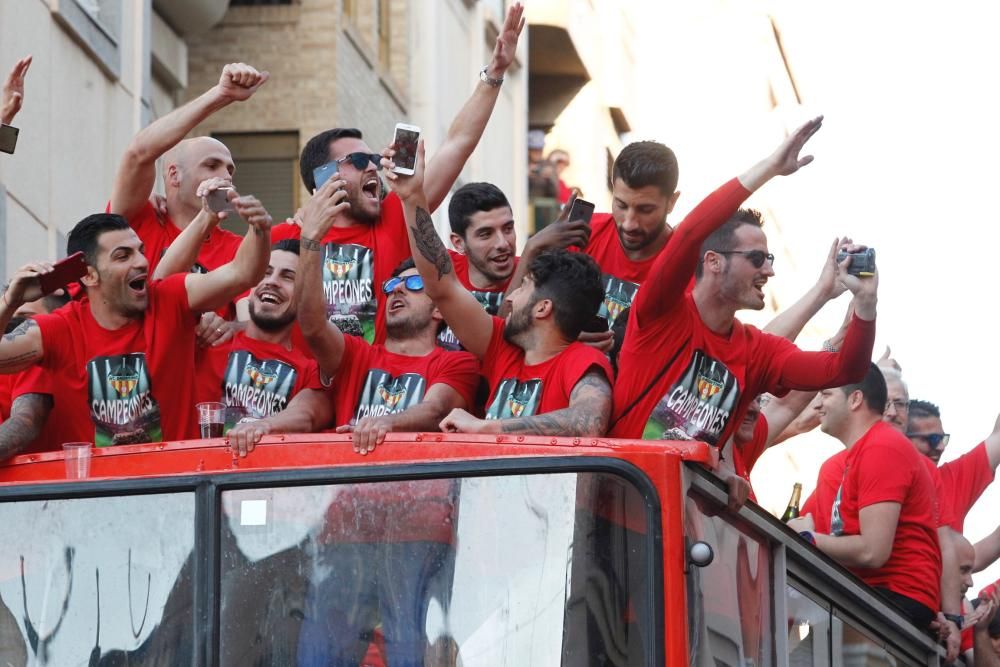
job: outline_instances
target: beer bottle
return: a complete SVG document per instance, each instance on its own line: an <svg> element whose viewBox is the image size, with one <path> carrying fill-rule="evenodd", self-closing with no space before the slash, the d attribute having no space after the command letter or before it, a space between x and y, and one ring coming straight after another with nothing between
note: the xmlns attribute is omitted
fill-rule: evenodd
<svg viewBox="0 0 1000 667"><path fill-rule="evenodd" d="M799 517L799 506L802 487L801 483L794 483L792 494L788 504L781 518L781 522L786 522L792 519Z"/></svg>

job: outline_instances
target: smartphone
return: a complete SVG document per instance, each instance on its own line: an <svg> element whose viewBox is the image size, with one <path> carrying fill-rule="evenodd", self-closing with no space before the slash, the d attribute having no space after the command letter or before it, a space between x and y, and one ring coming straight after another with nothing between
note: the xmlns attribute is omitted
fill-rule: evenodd
<svg viewBox="0 0 1000 667"><path fill-rule="evenodd" d="M228 187L223 187L210 192L207 196L208 207L214 212L219 213L226 212L236 214L235 209L232 203L229 199L229 194L232 188Z"/></svg>
<svg viewBox="0 0 1000 667"><path fill-rule="evenodd" d="M314 186L314 191L318 190L332 177L338 173L339 165L336 161L331 161L313 170Z"/></svg>
<svg viewBox="0 0 1000 667"><path fill-rule="evenodd" d="M44 295L50 294L78 280L87 274L87 266L83 252L77 252L53 264L53 271L39 276L39 284Z"/></svg>
<svg viewBox="0 0 1000 667"><path fill-rule="evenodd" d="M0 124L0 151L10 154L14 153L17 141L19 130L18 128L8 125Z"/></svg>
<svg viewBox="0 0 1000 667"><path fill-rule="evenodd" d="M593 214L595 210L595 204L590 202L576 197L572 205L568 216L567 221L574 222L579 220L589 225Z"/></svg>
<svg viewBox="0 0 1000 667"><path fill-rule="evenodd" d="M393 144L395 148L395 154L393 158L395 164L394 173L411 176L414 174L418 142L420 134L420 127L401 123L396 123Z"/></svg>

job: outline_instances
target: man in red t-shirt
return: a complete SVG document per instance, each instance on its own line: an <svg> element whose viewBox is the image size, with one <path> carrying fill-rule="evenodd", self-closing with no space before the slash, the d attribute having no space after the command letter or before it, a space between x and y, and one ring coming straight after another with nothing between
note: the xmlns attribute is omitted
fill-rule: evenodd
<svg viewBox="0 0 1000 667"><path fill-rule="evenodd" d="M599 270L593 260L581 254L558 250L545 252L530 262L526 279L506 297L511 304L511 313L506 320L489 315L456 278L453 264L431 221L422 187L424 150L422 142L418 147L416 168L413 176L388 175L404 206L411 248L426 289L463 346L481 360L483 373L490 390L485 419L478 419L463 409L456 409L440 424L443 430L455 432L493 433L533 433L551 435L604 435L609 411L611 368L605 356L576 340L584 324L596 310L602 295Z"/></svg>
<svg viewBox="0 0 1000 667"><path fill-rule="evenodd" d="M829 534L816 531L810 515L789 521L789 526L800 532L819 549L849 569L886 598L894 602L918 628L927 628L936 617L940 606L941 559L936 528L939 519L935 511L933 483L927 469L917 453L906 439L882 420L887 397L885 382L877 366L871 364L863 382L822 391L819 410L822 431L842 441L847 450L844 473L832 508Z"/></svg>
<svg viewBox="0 0 1000 667"><path fill-rule="evenodd" d="M51 381L66 391L72 400L58 402L49 420L59 426L58 442L89 441L104 445L198 437L194 395L195 312L216 309L256 283L265 271L269 253L269 219L261 220L245 238L234 261L206 274L180 274L151 283L140 239L122 216L103 213L89 216L75 226L68 238L68 253L83 252L89 271L81 280L86 296L53 313L30 320L0 341L0 372L15 373L37 363L52 375ZM51 264L41 263L24 266L15 275L0 302L0 325L4 325L22 303L40 296L39 276L52 272Z"/></svg>
<svg viewBox="0 0 1000 667"><path fill-rule="evenodd" d="M285 240L273 245L269 265L264 277L251 292L249 299L250 318L244 331L238 331L230 341L222 345L199 348L195 361L200 370L196 401L223 402L226 406L226 432L242 419L263 419L284 409L292 398L304 389L321 389L318 365L312 357L292 345L292 331L297 314L295 284L299 261L299 241Z"/></svg>
<svg viewBox="0 0 1000 667"><path fill-rule="evenodd" d="M136 135L125 152L114 181L108 212L123 215L144 244L144 253L149 264L149 275L154 279L167 276L157 273L159 261L173 241L192 224L197 223L200 246L194 256L195 261L188 263L192 271L203 273L214 270L233 260L241 241L239 236L217 227L218 217L205 204L200 190L207 192L231 186L235 167L229 148L212 137L184 138L198 125L216 112L232 103L248 100L270 76L242 63L224 66L219 83L195 99L152 123ZM163 171L166 208L166 218L161 220L149 200L156 178L156 162L164 156Z"/></svg>
<svg viewBox="0 0 1000 667"><path fill-rule="evenodd" d="M743 308L761 309L764 305L763 285L774 272L758 213L738 207L748 195L777 175L790 174L811 161L811 157L798 158L804 143L820 128L822 118L816 118L792 133L770 156L708 197L674 230L634 302L619 360L619 380L615 386L613 436L654 439L698 439L721 447L738 424L751 400L764 391L779 395L790 389L808 390L840 385L864 375L874 338L877 276L862 278L847 274L848 258L840 264L838 278L854 295L854 314L840 352L803 352L785 339L763 333L736 320L735 313ZM693 274L697 277L694 290L687 291ZM846 244L842 246L854 252L859 247Z"/></svg>

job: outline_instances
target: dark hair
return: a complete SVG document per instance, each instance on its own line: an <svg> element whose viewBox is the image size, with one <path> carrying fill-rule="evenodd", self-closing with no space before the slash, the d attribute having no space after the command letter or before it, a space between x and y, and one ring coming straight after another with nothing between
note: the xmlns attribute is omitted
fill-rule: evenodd
<svg viewBox="0 0 1000 667"><path fill-rule="evenodd" d="M940 418L940 410L938 406L928 401L914 399L909 400L909 415L910 419L932 417Z"/></svg>
<svg viewBox="0 0 1000 667"><path fill-rule="evenodd" d="M471 216L478 212L490 211L502 207L510 207L508 200L502 191L496 186L490 183L482 182L475 182L466 184L453 193L449 205L448 212L451 231L465 239Z"/></svg>
<svg viewBox="0 0 1000 667"><path fill-rule="evenodd" d="M410 269L415 269L416 267L415 263L412 257L408 257L401 262L392 272L391 277L397 277L403 272Z"/></svg>
<svg viewBox="0 0 1000 667"><path fill-rule="evenodd" d="M42 297L42 301L46 309L50 313L67 304L72 300L68 289L64 288L55 292Z"/></svg>
<svg viewBox="0 0 1000 667"><path fill-rule="evenodd" d="M87 263L96 268L97 264L98 237L107 232L125 230L130 228L125 218L117 214L97 213L88 216L76 224L70 233L67 242L67 255L71 255L77 252L83 252Z"/></svg>
<svg viewBox="0 0 1000 667"><path fill-rule="evenodd" d="M871 362L865 376L860 382L843 386L839 388L848 396L855 391L861 391L867 405L870 410L880 415L884 413L888 399L888 393L883 374L876 364Z"/></svg>
<svg viewBox="0 0 1000 667"><path fill-rule="evenodd" d="M529 273L535 285L534 300L549 298L553 303L555 323L567 339L575 340L587 322L597 313L604 298L604 290L601 271L596 262L587 254L558 249L543 252L529 263Z"/></svg>
<svg viewBox="0 0 1000 667"><path fill-rule="evenodd" d="M759 228L763 226L763 216L759 211L749 208L740 208L724 223L709 235L701 245L698 263L695 270L695 278L700 280L704 271L704 257L707 251L729 251L736 248L735 233L738 228L745 225L752 225Z"/></svg>
<svg viewBox="0 0 1000 667"><path fill-rule="evenodd" d="M24 322L28 320L29 318L19 316L15 316L10 319L5 328L4 335L9 334L13 332L17 327L21 326Z"/></svg>
<svg viewBox="0 0 1000 667"><path fill-rule="evenodd" d="M640 141L631 143L620 152L612 167L612 183L619 178L630 188L637 189L651 185L656 186L664 195L669 196L676 191L679 173L678 163L674 152L663 144L653 141Z"/></svg>
<svg viewBox="0 0 1000 667"><path fill-rule="evenodd" d="M271 247L271 251L283 251L292 253L298 256L300 253L300 243L299 239L284 239L274 243Z"/></svg>
<svg viewBox="0 0 1000 667"><path fill-rule="evenodd" d="M320 133L311 138L305 145L302 150L299 161L301 179L308 192L312 193L315 188L315 182L313 176L313 170L329 162L330 158L329 149L331 143L342 138L349 138L362 139L362 132L354 128L334 128Z"/></svg>

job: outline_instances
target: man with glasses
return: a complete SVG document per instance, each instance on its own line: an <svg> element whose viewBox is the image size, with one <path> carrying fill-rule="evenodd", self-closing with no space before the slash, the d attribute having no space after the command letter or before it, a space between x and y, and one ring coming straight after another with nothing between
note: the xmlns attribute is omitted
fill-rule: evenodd
<svg viewBox="0 0 1000 667"><path fill-rule="evenodd" d="M619 379L615 388L612 436L654 439L698 439L721 447L739 425L751 401L764 391L780 395L791 389L814 390L858 380L868 366L874 338L878 275L863 279L847 273L847 259L838 266L838 279L854 294L854 313L839 352L803 352L786 340L744 325L735 318L737 310L764 308L763 286L775 272L759 214L738 207L748 196L775 176L790 174L812 161L811 156L798 157L805 143L822 126L821 116L803 125L780 144L776 151L739 177L731 180L696 207L671 235L663 252L659 254L633 304L619 361ZM851 252L859 248L845 238L840 246ZM697 284L689 291L693 273Z"/></svg>
<svg viewBox="0 0 1000 667"><path fill-rule="evenodd" d="M385 193L379 175L381 155L373 152L357 128L336 128L319 133L307 142L300 157L300 171L303 184L310 193L317 191L314 170L327 167L319 173L335 171L347 194L345 207L322 238L308 238L295 221L276 226L273 232L274 240L301 237L303 249L323 252L323 291L329 318L345 332L361 336L369 342L384 342L386 338L385 317L386 298L378 289L398 264L410 255L400 202L397 196ZM523 5L514 2L509 9L490 62L482 71L475 91L455 118L427 171L428 194L433 210L441 204L479 141L495 106L506 71L512 62L523 25Z"/></svg>

